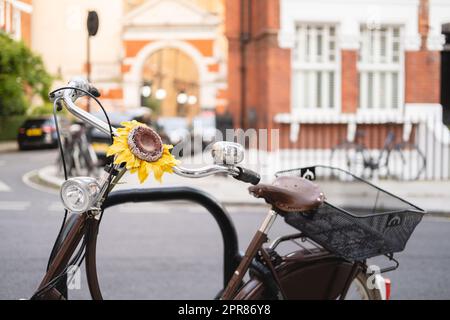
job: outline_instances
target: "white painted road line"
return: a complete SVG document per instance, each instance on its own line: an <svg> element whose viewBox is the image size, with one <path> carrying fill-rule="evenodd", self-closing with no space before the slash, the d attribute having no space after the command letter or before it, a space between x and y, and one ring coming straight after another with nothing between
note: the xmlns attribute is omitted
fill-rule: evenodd
<svg viewBox="0 0 450 320"><path fill-rule="evenodd" d="M23 211L29 208L31 204L30 202L20 201L0 201L0 211Z"/></svg>
<svg viewBox="0 0 450 320"><path fill-rule="evenodd" d="M64 208L61 202L53 202L49 205L48 209L49 211L60 212L64 211Z"/></svg>
<svg viewBox="0 0 450 320"><path fill-rule="evenodd" d="M0 183L0 192L10 192L11 190L11 188L3 182L1 180Z"/></svg>

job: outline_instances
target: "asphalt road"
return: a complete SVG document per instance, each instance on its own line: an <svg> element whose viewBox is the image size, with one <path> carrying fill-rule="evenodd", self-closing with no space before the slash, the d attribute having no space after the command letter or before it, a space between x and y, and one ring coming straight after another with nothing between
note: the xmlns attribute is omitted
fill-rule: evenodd
<svg viewBox="0 0 450 320"><path fill-rule="evenodd" d="M100 231L98 249L98 264L100 281L105 299L211 299L222 286L222 245L218 227L204 209L193 205L173 204L153 204L125 205L106 212ZM21 180L24 174L53 162L57 157L56 151L31 151L27 152L0 154L0 299L11 299L28 298L41 280L49 253L62 219L62 212L58 194L31 188ZM392 282L392 299L450 299L450 219L426 217L417 228L404 252L398 255L401 267L388 275ZM229 211L238 230L241 250L243 250L265 215L264 209L260 207L229 207ZM71 299L88 299L89 295L83 275L80 289L70 291ZM280 220L276 222L270 238L293 231Z"/></svg>

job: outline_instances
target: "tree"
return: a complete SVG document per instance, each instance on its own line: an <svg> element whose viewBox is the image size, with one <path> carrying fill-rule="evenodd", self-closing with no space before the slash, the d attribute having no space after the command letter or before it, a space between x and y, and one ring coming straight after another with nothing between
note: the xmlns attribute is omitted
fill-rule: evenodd
<svg viewBox="0 0 450 320"><path fill-rule="evenodd" d="M39 95L45 102L52 81L52 77L47 72L42 61L41 57L35 54L21 42L14 41L6 34L0 31L0 116L23 115L30 104L33 97Z"/></svg>

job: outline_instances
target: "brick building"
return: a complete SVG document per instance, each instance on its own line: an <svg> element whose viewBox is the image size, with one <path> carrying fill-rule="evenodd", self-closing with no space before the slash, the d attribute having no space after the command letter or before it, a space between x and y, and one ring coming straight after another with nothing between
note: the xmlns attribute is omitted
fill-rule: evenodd
<svg viewBox="0 0 450 320"><path fill-rule="evenodd" d="M107 106L120 109L141 106L143 94L165 93L161 110L165 116L177 115L177 95L182 91L193 97L189 108L194 113L227 105L233 115L236 125L249 128L280 129L283 146L303 147L323 130L331 138L315 147L329 147L337 143L353 124L383 127L388 122L404 123L408 116L420 114L442 116L441 79L450 79L441 74L442 29L450 22L450 2L446 0L316 0L96 0L33 0L32 48L42 55L49 71L59 76L64 82L74 76L86 73L86 41L85 20L88 10L96 10L100 17L100 30L91 43L92 79L101 90ZM0 3L16 4L20 1L4 0ZM61 45L55 50L54 41L57 37Z"/></svg>
<svg viewBox="0 0 450 320"><path fill-rule="evenodd" d="M282 146L305 147L312 138L326 134L329 138L322 142L318 139L312 147L329 147L339 142L342 137L338 132L347 132L356 125L365 126L367 130L377 130L394 121L399 127L419 114L424 115L442 116L440 88L441 84L441 54L444 42L442 32L443 26L450 21L450 2L441 0L349 0L345 1L327 0L314 1L304 0L243 0L226 2L226 35L229 41L228 78L229 107L234 115L236 123L242 127L280 129Z"/></svg>
<svg viewBox="0 0 450 320"><path fill-rule="evenodd" d="M29 47L31 44L31 18L33 9L32 4L32 0L24 0L20 1L16 0L0 0L0 29L9 34L16 40L23 40Z"/></svg>

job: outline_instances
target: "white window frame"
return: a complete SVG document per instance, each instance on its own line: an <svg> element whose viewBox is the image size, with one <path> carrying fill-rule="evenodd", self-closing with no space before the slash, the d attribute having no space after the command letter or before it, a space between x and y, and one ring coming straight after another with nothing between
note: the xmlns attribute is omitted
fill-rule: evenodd
<svg viewBox="0 0 450 320"><path fill-rule="evenodd" d="M12 6L10 2L9 1L5 1L5 30L8 34L10 32L11 26L11 12Z"/></svg>
<svg viewBox="0 0 450 320"><path fill-rule="evenodd" d="M306 39L307 35L306 32L296 32L296 46L292 49L291 68L292 72L291 95L292 107L291 109L293 113L324 114L336 114L340 113L341 107L341 52L339 44L339 24L331 22L306 22L300 21L295 24L298 29L300 26L316 28L321 27L325 28L334 27L334 61L319 62L315 60L320 56L314 55L310 56L311 61L301 60L298 55L306 56L307 50L317 45L316 38L313 37L313 44L308 44ZM317 95L317 86L313 84L306 94L309 96L303 96L307 90L307 84L302 80L298 83L296 72L314 72L309 75L309 83L317 83L317 72L334 72L334 90L333 95L334 107L329 106L329 94L324 95L323 93L328 91L328 81L321 80L321 107L317 107L317 101L313 102L313 100ZM329 43L326 37L330 35L326 32L321 36L323 37L322 46L322 56L330 56ZM309 104L305 105L305 101L300 99L309 100ZM315 35L316 31L311 32Z"/></svg>
<svg viewBox="0 0 450 320"><path fill-rule="evenodd" d="M368 48L362 45L366 40L362 31L360 34L361 45L358 54L359 56L357 65L359 81L359 90L358 113L372 112L382 110L388 112L402 112L404 107L405 83L405 48L403 39L405 31L403 25L386 23L381 25L382 28L388 28L388 33L386 34L385 61L380 61L381 55L377 56L369 56L374 59L372 62L361 60L362 51ZM390 56L392 53L392 28L399 28L399 56L398 62L389 62L394 56ZM397 73L398 77L397 82L397 106L393 105L392 87L388 84L393 81L392 76L387 75L387 73ZM369 72L373 75L372 81L374 81L372 93L372 99L369 98L368 86L360 84L369 81ZM375 93L382 84L382 75L384 75L386 83L386 93L384 97L376 94ZM375 34L374 50L380 50L381 46L381 35L379 32ZM361 24L361 30L365 25ZM368 100L372 100L370 104Z"/></svg>
<svg viewBox="0 0 450 320"><path fill-rule="evenodd" d="M1 27L5 26L6 20L6 13L5 4L5 0L0 0L0 27Z"/></svg>
<svg viewBox="0 0 450 320"><path fill-rule="evenodd" d="M21 11L17 8L13 7L15 8L12 8L12 19L11 28L12 34L15 40L21 40L22 36L21 31L22 33L21 19L22 18L21 15L22 15Z"/></svg>

